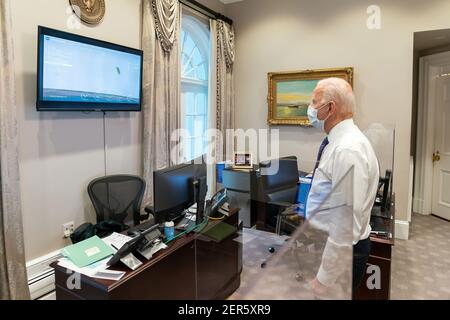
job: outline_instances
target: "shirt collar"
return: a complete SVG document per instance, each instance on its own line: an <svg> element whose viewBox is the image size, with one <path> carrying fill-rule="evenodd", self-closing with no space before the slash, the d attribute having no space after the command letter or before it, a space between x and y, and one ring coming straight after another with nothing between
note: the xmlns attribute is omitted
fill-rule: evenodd
<svg viewBox="0 0 450 320"><path fill-rule="evenodd" d="M350 118L342 121L333 127L330 132L328 136L328 139L330 143L337 140L338 139L347 131L354 126L354 123L352 118Z"/></svg>

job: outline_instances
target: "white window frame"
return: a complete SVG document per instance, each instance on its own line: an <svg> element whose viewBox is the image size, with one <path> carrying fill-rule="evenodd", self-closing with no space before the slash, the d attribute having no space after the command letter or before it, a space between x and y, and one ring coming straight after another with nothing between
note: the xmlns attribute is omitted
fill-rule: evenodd
<svg viewBox="0 0 450 320"><path fill-rule="evenodd" d="M187 92L198 93L202 93L206 96L205 114L201 113L197 113L196 105L193 106L194 112L191 116L198 117L204 117L203 122L204 131L202 136L203 142L203 148L206 148L206 137L205 133L209 126L209 82L210 49L210 32L208 22L208 20L203 21L189 10L183 10L182 21L182 25L183 31L191 37L199 51L205 60L206 78L205 80L200 80L187 77L183 77L183 71L184 65L181 65L181 96L183 97ZM182 99L181 108L181 127L186 129L186 123L188 115ZM186 151L183 156L185 161L189 161L199 156L199 154L195 154L195 150L190 150L194 155L188 158ZM184 141L184 149L188 146L187 141ZM201 137L191 137L198 140ZM207 151L203 150L202 154ZM181 56L183 53L181 50Z"/></svg>

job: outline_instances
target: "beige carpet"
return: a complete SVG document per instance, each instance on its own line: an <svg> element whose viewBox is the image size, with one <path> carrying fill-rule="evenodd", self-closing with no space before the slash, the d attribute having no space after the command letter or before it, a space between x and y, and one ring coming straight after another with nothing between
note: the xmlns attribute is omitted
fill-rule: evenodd
<svg viewBox="0 0 450 320"><path fill-rule="evenodd" d="M391 281L391 299L450 299L450 223L436 217L413 214L410 232L410 240L397 240L393 250ZM241 275L241 287L229 299L314 299L310 292L308 284L317 269L322 254L321 250L313 254L304 254L300 258L303 262L301 268L290 253L282 254L283 258L277 263L278 267L274 268L261 269L260 264L266 259L271 256L266 249L273 244L283 244L283 240L273 234L245 228L239 240L243 242L243 271ZM301 269L304 277L303 281L297 281L295 275Z"/></svg>
<svg viewBox="0 0 450 320"><path fill-rule="evenodd" d="M251 300L309 300L318 299L311 290L310 283L315 276L320 265L327 236L325 233L310 231L306 234L299 234L296 241L284 242L287 237L253 229L244 229L242 235L236 241L243 242L243 270L241 274L241 287L228 299ZM348 271L339 277L336 283L326 296L318 297L322 299L351 299L351 275ZM277 249L276 253L270 255L268 248L275 245ZM351 264L351 251L349 251L348 258L349 271ZM261 268L261 264L265 261L268 261L266 268ZM339 257L344 261L346 257Z"/></svg>
<svg viewBox="0 0 450 320"><path fill-rule="evenodd" d="M417 214L413 214L410 230L410 240L397 240L393 252L393 256L391 284L391 299L450 299L450 222L438 218L433 216L425 216Z"/></svg>

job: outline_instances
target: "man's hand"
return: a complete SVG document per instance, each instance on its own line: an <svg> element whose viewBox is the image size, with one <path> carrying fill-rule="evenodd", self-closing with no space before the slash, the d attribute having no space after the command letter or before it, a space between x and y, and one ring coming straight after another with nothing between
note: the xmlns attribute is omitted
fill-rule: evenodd
<svg viewBox="0 0 450 320"><path fill-rule="evenodd" d="M317 278L314 278L310 283L314 296L320 299L321 298L325 298L329 290L329 288L321 283Z"/></svg>

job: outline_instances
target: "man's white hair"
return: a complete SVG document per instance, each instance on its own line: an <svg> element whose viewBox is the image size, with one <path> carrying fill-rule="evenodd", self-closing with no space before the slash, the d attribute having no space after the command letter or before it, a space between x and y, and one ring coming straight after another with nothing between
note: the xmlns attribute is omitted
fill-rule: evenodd
<svg viewBox="0 0 450 320"><path fill-rule="evenodd" d="M322 103L325 103L331 101L335 102L339 111L344 114L352 114L354 111L356 103L354 94L352 88L348 82L343 79L339 78L328 78L322 80L318 82L317 87L321 93Z"/></svg>

